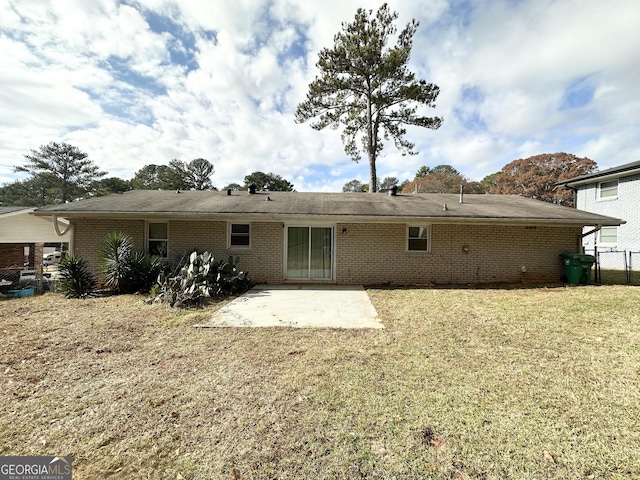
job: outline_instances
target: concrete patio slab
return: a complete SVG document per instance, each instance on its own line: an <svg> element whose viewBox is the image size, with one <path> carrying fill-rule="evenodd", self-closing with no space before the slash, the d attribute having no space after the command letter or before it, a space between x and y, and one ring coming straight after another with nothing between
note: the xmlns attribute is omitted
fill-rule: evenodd
<svg viewBox="0 0 640 480"><path fill-rule="evenodd" d="M309 285L258 285L243 295L216 311L208 322L198 326L205 327L267 327L278 326L304 328L364 328L377 329L384 328L363 286Z"/></svg>

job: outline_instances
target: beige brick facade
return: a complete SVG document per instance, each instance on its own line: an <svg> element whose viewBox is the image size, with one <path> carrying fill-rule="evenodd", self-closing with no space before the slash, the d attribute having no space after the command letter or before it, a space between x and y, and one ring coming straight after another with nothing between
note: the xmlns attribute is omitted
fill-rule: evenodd
<svg viewBox="0 0 640 480"><path fill-rule="evenodd" d="M447 284L509 282L559 281L564 271L559 256L561 252L575 251L581 229L577 227L547 227L456 225L431 225L431 253L407 252L407 226L403 224L338 224L336 240L336 276L338 283L351 284L421 284L434 283Z"/></svg>
<svg viewBox="0 0 640 480"><path fill-rule="evenodd" d="M145 222L141 220L86 219L77 219L73 221L74 226L73 241L73 254L87 261L91 269L97 273L99 262L99 251L100 245L106 235L112 232L121 232L130 235L134 241L135 248L142 249L145 247Z"/></svg>
<svg viewBox="0 0 640 480"><path fill-rule="evenodd" d="M564 272L558 254L576 250L581 227L565 227L431 224L431 253L407 252L407 224L375 224L341 223L335 225L335 263L334 282L340 284L428 284L558 281ZM227 221L169 220L168 225L169 258L194 249L201 251L207 250L219 256L240 256L240 268L248 272L254 281L262 283L285 283L285 225L281 222L252 222L249 249L229 249ZM93 269L97 269L99 244L107 233L114 231L126 232L133 237L137 248L145 248L145 220L82 220L74 220L75 254L88 260Z"/></svg>

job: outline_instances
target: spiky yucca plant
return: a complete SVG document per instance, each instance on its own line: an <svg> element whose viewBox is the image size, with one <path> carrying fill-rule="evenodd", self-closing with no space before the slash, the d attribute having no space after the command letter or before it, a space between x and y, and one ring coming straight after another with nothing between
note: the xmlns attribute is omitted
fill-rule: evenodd
<svg viewBox="0 0 640 480"><path fill-rule="evenodd" d="M99 252L101 263L100 268L105 277L105 283L108 288L117 293L123 293L128 291L128 286L131 276L131 264L130 260L133 250L133 241L131 237L121 232L111 232L103 239Z"/></svg>
<svg viewBox="0 0 640 480"><path fill-rule="evenodd" d="M58 283L58 287L63 294L68 298L85 298L93 293L97 284L96 280L89 268L87 261L76 257L72 255L67 255L60 264L59 269L59 273L60 277Z"/></svg>

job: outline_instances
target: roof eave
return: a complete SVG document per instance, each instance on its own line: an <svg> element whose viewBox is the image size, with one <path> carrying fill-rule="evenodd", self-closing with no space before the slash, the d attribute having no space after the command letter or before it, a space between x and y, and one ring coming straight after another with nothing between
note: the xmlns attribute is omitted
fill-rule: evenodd
<svg viewBox="0 0 640 480"><path fill-rule="evenodd" d="M637 174L640 174L640 167L635 167L630 169L615 171L617 172L600 172L600 174L594 174L581 178L580 177L566 181L556 183L555 186L564 186L571 188L609 180L613 180Z"/></svg>
<svg viewBox="0 0 640 480"><path fill-rule="evenodd" d="M606 217L598 218L591 217L579 218L510 217L481 217L450 215L428 215L422 216L408 215L404 216L400 215L334 215L301 213L295 214L241 213L230 212L218 213L163 212L73 212L37 211L32 214L39 216L58 216L65 219L102 218L147 220L152 219L167 219L214 221L248 221L261 222L276 221L286 223L296 222L300 220L317 222L334 223L408 223L451 224L484 225L488 224L513 225L525 225L584 226L588 225L617 226L624 224L624 220Z"/></svg>

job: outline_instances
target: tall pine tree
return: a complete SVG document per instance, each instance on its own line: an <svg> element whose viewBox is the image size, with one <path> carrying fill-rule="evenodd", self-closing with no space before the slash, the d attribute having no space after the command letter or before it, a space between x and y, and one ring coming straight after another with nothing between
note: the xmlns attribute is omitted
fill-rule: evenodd
<svg viewBox="0 0 640 480"><path fill-rule="evenodd" d="M84 196L90 191L93 183L107 173L102 172L94 162L88 159L88 155L73 145L65 143L50 142L49 144L40 146L38 150L31 149L31 154L24 156L29 161L26 165L14 167L16 172L28 172L33 180L37 179L40 184L46 185L46 190L55 196L56 202L65 203Z"/></svg>
<svg viewBox="0 0 640 480"><path fill-rule="evenodd" d="M383 148L382 138L392 138L396 147L404 154L416 154L414 144L404 138L406 133L405 124L434 129L440 128L442 118L421 116L418 112L418 106L433 107L439 92L439 86L418 79L408 68L413 39L419 23L414 19L401 31L394 46L389 47L388 43L397 30L393 23L399 15L384 4L375 14L370 10L358 9L354 21L350 23L343 23L341 32L334 37L335 46L320 51L317 65L321 74L310 84L306 100L299 105L296 112L296 122L301 123L314 118L318 118L310 126L319 130L329 126L336 128L343 124L342 139L347 154L357 163L361 158L361 150L369 157L369 193L377 190L376 160ZM363 144L358 146L359 138Z"/></svg>

